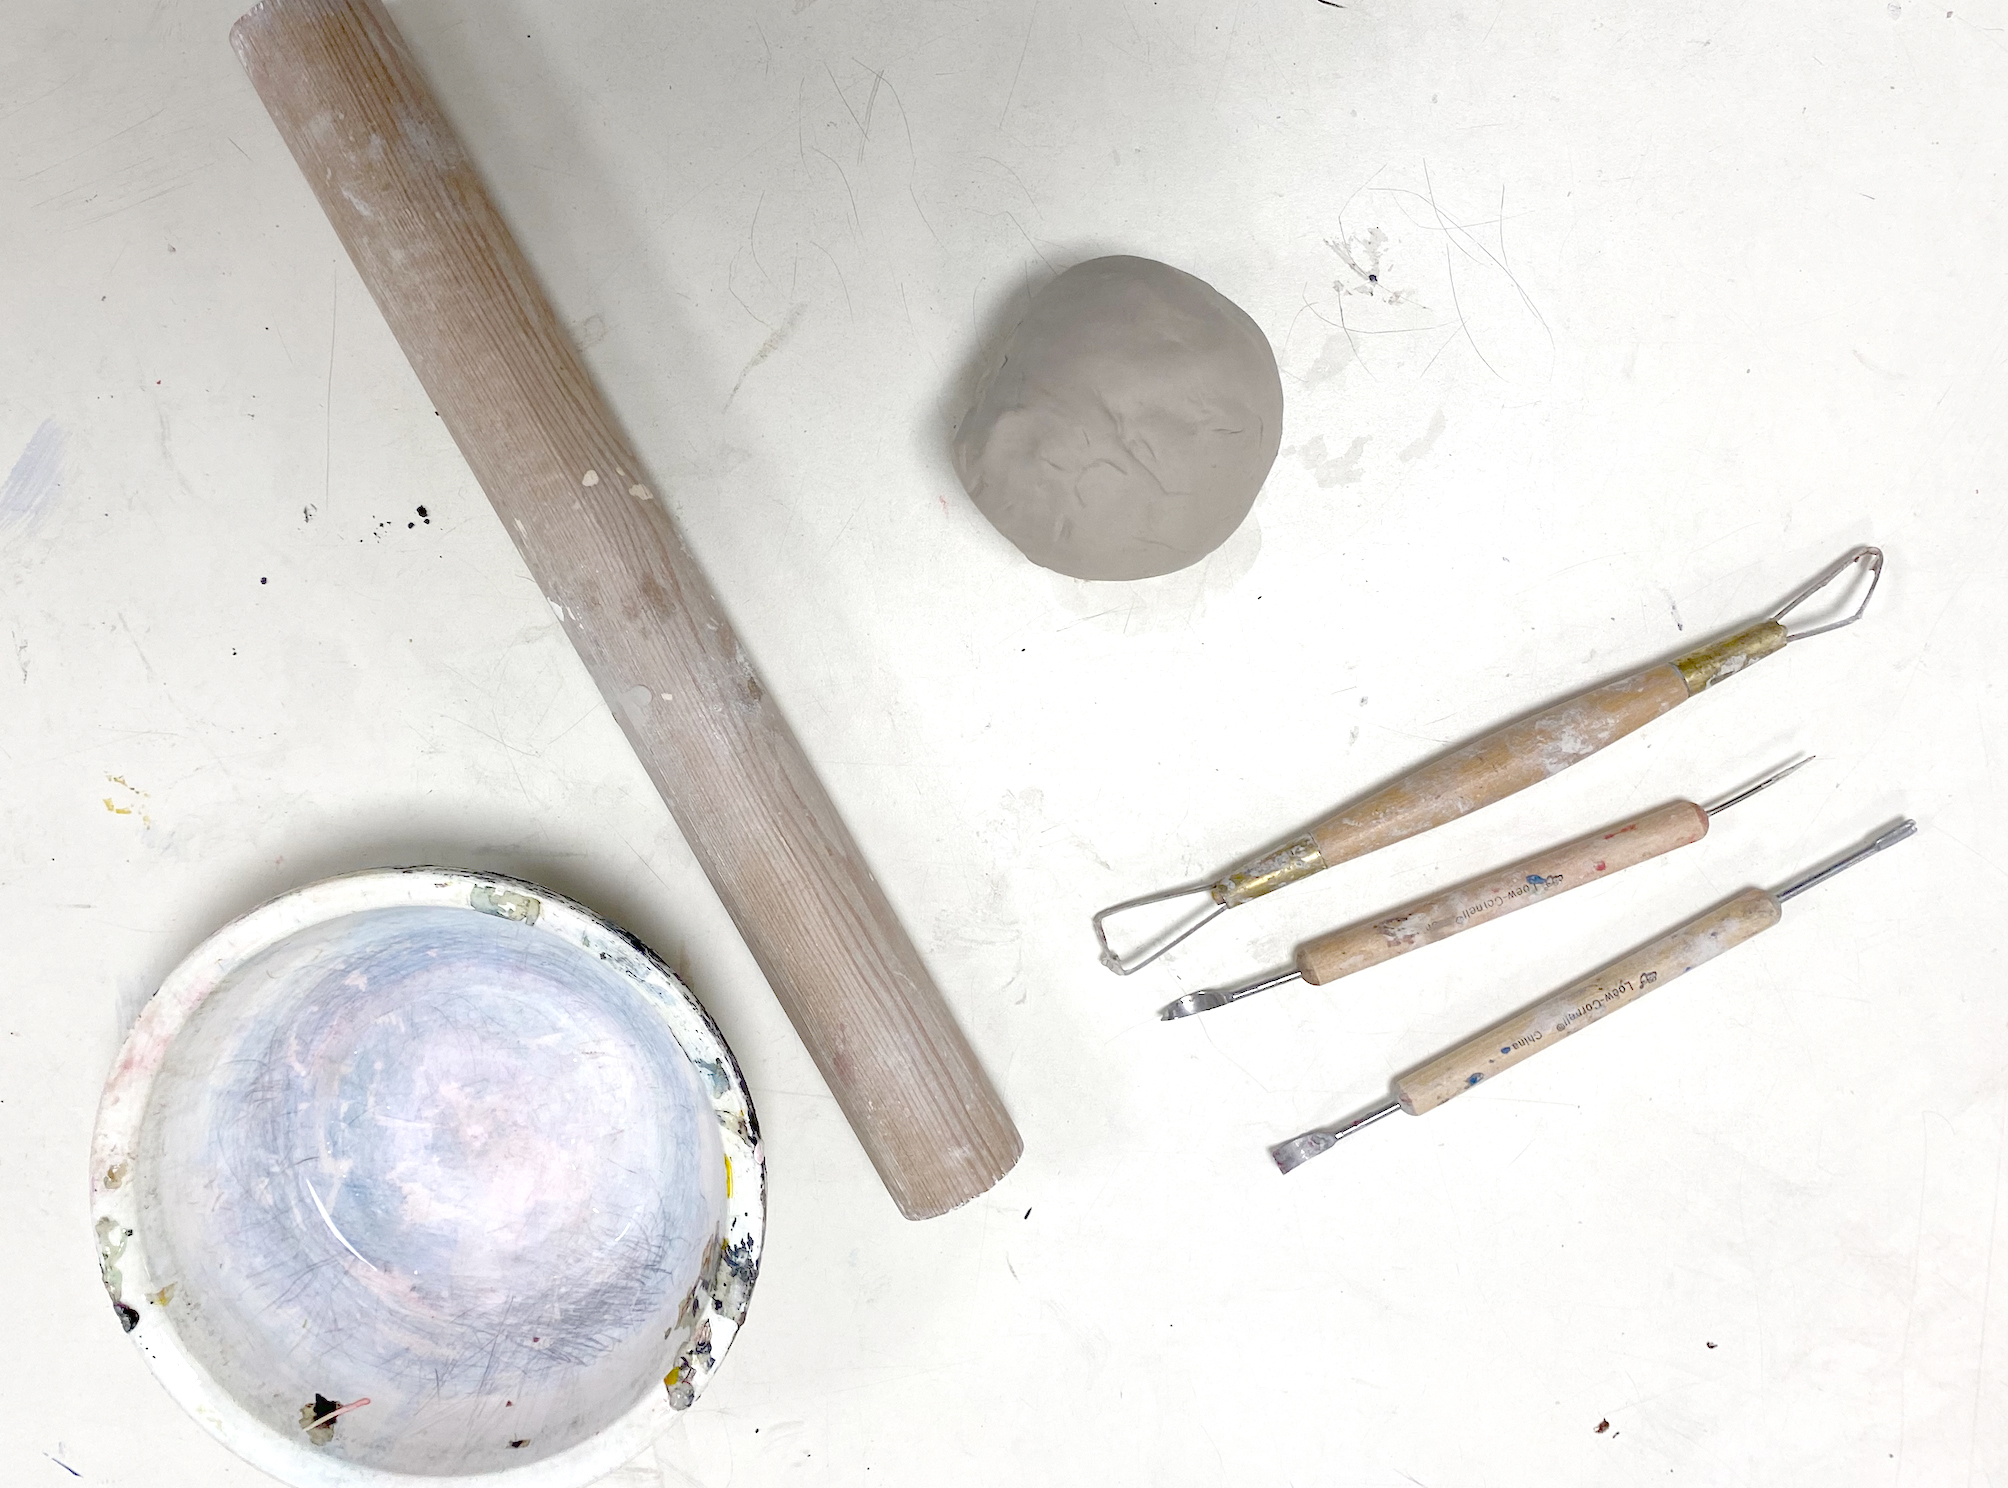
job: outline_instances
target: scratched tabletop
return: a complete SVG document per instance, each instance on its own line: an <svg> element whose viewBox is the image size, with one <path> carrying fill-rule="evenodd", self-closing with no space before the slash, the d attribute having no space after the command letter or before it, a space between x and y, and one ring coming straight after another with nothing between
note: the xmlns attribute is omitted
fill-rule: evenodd
<svg viewBox="0 0 2008 1488"><path fill-rule="evenodd" d="M402 0L392 11L1024 1133L1024 1161L981 1200L923 1225L900 1220L360 284L227 46L232 0L3 0L0 35L0 1265L15 1303L0 1366L0 1481L189 1488L260 1483L156 1386L105 1302L87 1219L86 1142L122 1035L162 975L217 925L285 888L368 865L442 862L531 878L625 923L684 973L742 1059L767 1137L770 1239L748 1323L712 1387L617 1484L767 1484L1934 1485L2008 1482L2008 1279L1994 1292L2008 1132L2004 934L2008 429L2008 4L1997 0L1512 5L1500 0L746 0ZM960 492L947 447L986 354L1056 271L1116 251L1194 271L1246 308L1275 344L1288 403L1282 453L1248 523L1202 566L1139 584L1075 582L1027 564ZM1863 623L1804 644L1542 787L1248 908L1128 982L1097 967L1087 916L1105 903L1224 868L1452 742L1748 623L1853 544L1890 555ZM1747 885L1777 886L1904 814L1919 837L1792 904L1777 931L1428 1119L1386 1121L1284 1179L1264 1147L1380 1099L1390 1077ZM1163 1025L1160 1003L1276 967L1299 939L1654 804L1720 795L1804 750L1819 760L1675 855L1361 977Z"/></svg>

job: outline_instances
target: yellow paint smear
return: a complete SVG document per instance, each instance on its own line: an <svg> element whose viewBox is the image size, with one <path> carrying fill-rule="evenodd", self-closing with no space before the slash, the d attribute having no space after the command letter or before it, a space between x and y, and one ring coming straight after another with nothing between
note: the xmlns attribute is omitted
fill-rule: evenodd
<svg viewBox="0 0 2008 1488"><path fill-rule="evenodd" d="M101 798L106 809L110 814L125 815L139 815L144 826L150 828L152 824L150 817L144 810L137 811L133 808L116 805L112 798ZM148 793L131 786L124 776L107 773L104 778L108 781L117 785L142 800L151 798Z"/></svg>

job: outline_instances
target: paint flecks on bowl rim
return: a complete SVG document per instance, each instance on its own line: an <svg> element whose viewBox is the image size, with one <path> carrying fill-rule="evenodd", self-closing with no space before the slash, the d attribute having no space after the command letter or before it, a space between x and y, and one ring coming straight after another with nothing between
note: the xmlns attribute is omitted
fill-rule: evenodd
<svg viewBox="0 0 2008 1488"><path fill-rule="evenodd" d="M523 881L454 869L408 868L359 873L295 889L220 929L171 972L132 1029L106 1085L92 1151L92 1207L98 1258L113 1312L170 1393L219 1439L257 1467L300 1488L385 1484L580 1488L627 1462L703 1390L743 1321L761 1258L765 1168L753 1105L735 1060L708 1014L671 971L633 938L577 904Z"/></svg>

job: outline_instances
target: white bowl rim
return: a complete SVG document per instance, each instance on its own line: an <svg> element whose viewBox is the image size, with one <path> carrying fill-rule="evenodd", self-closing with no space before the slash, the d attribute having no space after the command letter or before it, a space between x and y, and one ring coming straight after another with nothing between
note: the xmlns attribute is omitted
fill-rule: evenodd
<svg viewBox="0 0 2008 1488"><path fill-rule="evenodd" d="M105 1086L91 1147L91 1205L100 1269L116 1315L166 1390L210 1433L253 1466L297 1488L583 1488L638 1455L707 1384L742 1323L761 1259L765 1216L765 1160L752 1100L736 1060L710 1016L674 971L628 932L562 895L514 877L455 868L416 866L364 870L311 883L281 894L216 930L170 972L131 1028ZM610 962L650 999L706 1085L719 1123L727 1170L724 1239L701 1289L711 1303L661 1390L653 1390L608 1426L557 1454L497 1471L450 1475L404 1474L341 1459L254 1416L212 1379L178 1334L148 1255L133 1167L152 1087L171 1043L205 999L238 967L299 930L350 914L401 907L441 907L494 914L555 935Z"/></svg>

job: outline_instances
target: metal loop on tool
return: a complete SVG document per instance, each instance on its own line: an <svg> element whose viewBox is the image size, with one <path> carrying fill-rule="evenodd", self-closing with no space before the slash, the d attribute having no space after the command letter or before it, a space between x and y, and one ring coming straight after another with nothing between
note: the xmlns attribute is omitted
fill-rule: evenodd
<svg viewBox="0 0 2008 1488"><path fill-rule="evenodd" d="M1143 896L1105 908L1093 917L1094 932L1100 945L1100 963L1118 975L1129 975L1154 961L1226 910L1228 906L1213 899L1211 885L1190 885ZM1206 895L1213 908L1152 948L1148 942L1137 950L1149 950L1139 959L1127 960L1111 948L1103 922L1110 916L1150 904L1168 901L1190 895Z"/></svg>
<svg viewBox="0 0 2008 1488"><path fill-rule="evenodd" d="M1879 548L1865 545L1850 551L1789 598L1770 618L1780 624L1790 612L1830 584L1853 565L1864 564L1871 574L1869 588L1853 612L1843 618L1805 630L1788 632L1786 641L1797 641L1846 626L1861 618L1879 582L1885 556Z"/></svg>

